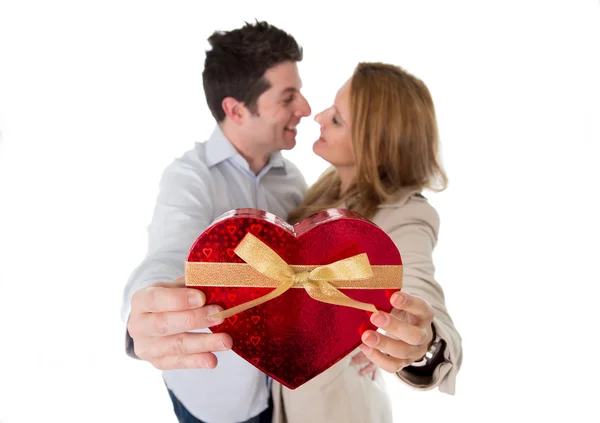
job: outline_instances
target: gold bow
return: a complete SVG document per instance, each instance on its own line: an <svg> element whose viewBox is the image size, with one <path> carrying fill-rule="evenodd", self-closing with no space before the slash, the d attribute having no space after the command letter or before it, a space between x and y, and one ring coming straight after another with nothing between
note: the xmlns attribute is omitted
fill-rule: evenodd
<svg viewBox="0 0 600 423"><path fill-rule="evenodd" d="M308 294L315 300L331 304L351 307L373 312L377 311L374 305L355 300L345 295L328 281L361 280L372 278L373 274L367 255L363 253L327 265L319 266L309 271L305 270L297 272L289 265L273 250L249 232L234 250L236 254L257 271L271 279L280 282L274 290L263 296L209 316L213 318L226 318L271 300L281 295L293 287L304 288Z"/></svg>

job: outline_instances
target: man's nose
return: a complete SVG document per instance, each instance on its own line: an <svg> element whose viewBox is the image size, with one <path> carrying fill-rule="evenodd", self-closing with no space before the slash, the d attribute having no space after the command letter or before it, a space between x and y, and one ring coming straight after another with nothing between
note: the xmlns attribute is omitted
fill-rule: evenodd
<svg viewBox="0 0 600 423"><path fill-rule="evenodd" d="M311 112L311 108L308 102L304 96L302 96L302 100L299 108L297 112L298 116L303 117L305 117L310 116Z"/></svg>

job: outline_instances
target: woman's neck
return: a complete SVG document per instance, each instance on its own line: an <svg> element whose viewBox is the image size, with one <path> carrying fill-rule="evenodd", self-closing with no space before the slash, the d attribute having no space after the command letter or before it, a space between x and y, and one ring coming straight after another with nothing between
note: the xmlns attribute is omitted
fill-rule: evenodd
<svg viewBox="0 0 600 423"><path fill-rule="evenodd" d="M340 179L340 196L343 196L344 194L349 188L356 180L357 176L356 167L354 166L345 166L336 168Z"/></svg>

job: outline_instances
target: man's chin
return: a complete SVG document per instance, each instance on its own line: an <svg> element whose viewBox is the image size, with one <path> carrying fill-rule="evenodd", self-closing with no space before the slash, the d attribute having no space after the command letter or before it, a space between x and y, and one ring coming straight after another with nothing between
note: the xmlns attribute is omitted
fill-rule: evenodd
<svg viewBox="0 0 600 423"><path fill-rule="evenodd" d="M293 149L296 145L297 143L295 139L293 141L287 140L282 143L282 147L281 150L289 150Z"/></svg>

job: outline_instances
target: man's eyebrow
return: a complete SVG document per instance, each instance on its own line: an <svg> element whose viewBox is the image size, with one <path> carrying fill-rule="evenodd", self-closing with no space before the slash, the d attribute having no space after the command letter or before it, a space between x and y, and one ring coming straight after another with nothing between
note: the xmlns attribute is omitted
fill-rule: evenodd
<svg viewBox="0 0 600 423"><path fill-rule="evenodd" d="M282 91L282 95L283 94L294 92L299 92L299 88L293 87L288 87Z"/></svg>

